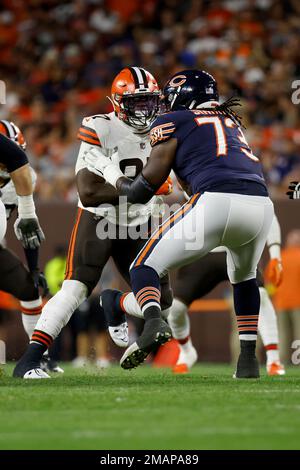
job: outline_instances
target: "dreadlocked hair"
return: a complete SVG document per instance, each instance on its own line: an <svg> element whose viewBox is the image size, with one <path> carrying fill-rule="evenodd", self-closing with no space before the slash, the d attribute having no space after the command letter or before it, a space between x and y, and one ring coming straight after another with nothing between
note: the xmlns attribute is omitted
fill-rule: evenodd
<svg viewBox="0 0 300 470"><path fill-rule="evenodd" d="M227 100L223 103L213 108L216 111L218 111L225 116L228 117L233 120L235 124L244 128L245 128L242 121L242 117L235 111L231 108L238 106L241 106L240 99L233 96Z"/></svg>

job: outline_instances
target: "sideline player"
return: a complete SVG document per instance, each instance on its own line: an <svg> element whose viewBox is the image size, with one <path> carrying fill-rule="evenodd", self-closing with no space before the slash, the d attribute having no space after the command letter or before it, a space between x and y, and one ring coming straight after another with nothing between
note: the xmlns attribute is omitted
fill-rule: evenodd
<svg viewBox="0 0 300 470"><path fill-rule="evenodd" d="M145 320L144 330L138 340L127 349L121 360L122 367L128 369L138 366L155 347L157 337L169 334L165 327L158 328L154 321L161 318L160 293L160 278L172 268L188 264L219 246L227 247L227 264L228 276L233 286L234 304L238 325L241 350L235 376L239 378L259 378L259 366L255 355L260 299L256 278L257 265L264 247L274 214L273 205L269 197L258 158L252 152L242 131L240 118L231 108L237 104L233 99L219 105L217 83L213 77L205 71L187 70L175 74L167 83L163 92L167 113L158 117L150 131L152 149L150 157L142 172L133 182L124 176L118 167L110 160L99 154L96 158L94 153L87 153L86 160L131 203L147 203L172 169L183 186L191 196L190 200L178 211L160 226L147 242L132 264L130 273L132 289L143 313Z"/></svg>
<svg viewBox="0 0 300 470"><path fill-rule="evenodd" d="M46 296L48 292L48 288L46 280L43 274L38 270L38 246L32 245L28 247L24 246L25 255L28 263L29 272L21 261L13 252L1 245L0 246L0 290L9 293L19 300L21 308L23 326L30 340L33 331L42 310L42 299L39 294L39 287L41 287L42 295ZM0 199L5 206L6 214L6 219L9 220L13 212L18 205L18 198L14 184L5 164L0 164L0 190L1 194ZM26 143L23 134L15 123L5 120L0 120L0 133L7 137L14 142L24 151L26 150ZM44 368L53 372L63 372L54 361L50 359L49 354L44 354L42 362ZM29 166L30 177L32 182L32 189L34 190L36 179L36 175L33 169Z"/></svg>
<svg viewBox="0 0 300 470"><path fill-rule="evenodd" d="M154 194L146 205L129 205L119 200L118 192L89 166L85 163L84 156L87 151L97 151L107 158L111 157L125 175L133 179L140 173L147 161L151 150L149 132L151 125L159 113L161 92L155 79L149 72L139 67L130 67L122 70L115 78L112 84L111 99L115 110L108 114L91 116L84 118L78 134L81 144L76 166L76 182L79 196L78 211L70 241L65 280L60 291L44 306L41 317L32 336L31 343L14 370L14 377L31 378L47 378L48 374L42 374L39 368L39 362L43 353L52 343L73 313L90 294L98 282L105 265L111 255L122 277L129 282L129 267L132 260L143 246L146 240L140 238L136 239L130 238L131 229L135 228L136 233L148 232L150 217L157 212L157 206L163 201ZM162 308L167 314L172 302L172 296L167 275L162 280ZM118 339L121 345L127 337L127 325L124 314L123 328L118 328ZM155 194L169 194L170 184L167 180L168 174ZM99 228L103 226L107 233L103 234ZM166 340L162 335L161 344ZM159 320L160 325L165 323Z"/></svg>

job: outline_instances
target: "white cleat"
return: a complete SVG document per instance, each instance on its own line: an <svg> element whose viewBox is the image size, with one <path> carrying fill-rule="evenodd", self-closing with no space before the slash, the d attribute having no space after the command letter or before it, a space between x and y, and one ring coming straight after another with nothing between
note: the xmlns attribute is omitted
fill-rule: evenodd
<svg viewBox="0 0 300 470"><path fill-rule="evenodd" d="M24 374L23 379L46 379L51 378L48 374L41 369L40 368L36 368L28 371Z"/></svg>
<svg viewBox="0 0 300 470"><path fill-rule="evenodd" d="M179 344L180 349L180 353L176 364L173 368L172 370L174 374L181 374L188 373L195 363L197 362L198 356L196 349L195 349L190 340L185 344L183 346Z"/></svg>
<svg viewBox="0 0 300 470"><path fill-rule="evenodd" d="M118 346L122 348L127 348L129 343L128 326L127 322L125 322L117 326L110 326L108 329L110 335L114 343Z"/></svg>

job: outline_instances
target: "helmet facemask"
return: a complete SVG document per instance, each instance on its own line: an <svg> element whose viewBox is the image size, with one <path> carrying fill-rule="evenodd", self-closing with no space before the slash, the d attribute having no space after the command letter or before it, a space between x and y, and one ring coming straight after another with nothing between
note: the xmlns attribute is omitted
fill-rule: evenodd
<svg viewBox="0 0 300 470"><path fill-rule="evenodd" d="M147 92L145 93L137 93L133 94L123 95L122 100L120 104L121 109L124 114L124 122L125 122L132 127L140 131L149 129L151 125L156 118L160 111L160 92Z"/></svg>

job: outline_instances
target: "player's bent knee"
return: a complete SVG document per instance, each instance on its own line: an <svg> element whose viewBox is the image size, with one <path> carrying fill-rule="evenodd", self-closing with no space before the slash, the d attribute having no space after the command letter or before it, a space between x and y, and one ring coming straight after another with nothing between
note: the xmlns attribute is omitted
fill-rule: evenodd
<svg viewBox="0 0 300 470"><path fill-rule="evenodd" d="M88 288L83 282L75 280L65 280L62 285L62 286L61 290L72 296L76 298L79 303L83 302L87 296L88 290Z"/></svg>

